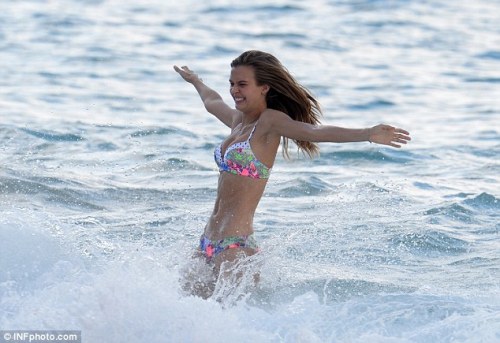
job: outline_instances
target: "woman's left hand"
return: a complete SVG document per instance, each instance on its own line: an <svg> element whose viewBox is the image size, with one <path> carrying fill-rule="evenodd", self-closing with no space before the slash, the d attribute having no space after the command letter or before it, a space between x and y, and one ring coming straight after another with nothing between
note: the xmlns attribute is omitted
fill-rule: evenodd
<svg viewBox="0 0 500 343"><path fill-rule="evenodd" d="M410 134L405 130L400 128L396 128L389 125L382 124L375 126L370 129L369 140L370 142L379 144L388 145L396 148L400 148L402 144L407 144L407 142L411 140Z"/></svg>

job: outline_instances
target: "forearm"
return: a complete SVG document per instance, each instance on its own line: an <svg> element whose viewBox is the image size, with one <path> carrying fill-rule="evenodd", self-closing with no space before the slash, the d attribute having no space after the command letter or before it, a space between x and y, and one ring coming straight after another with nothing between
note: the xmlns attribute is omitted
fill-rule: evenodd
<svg viewBox="0 0 500 343"><path fill-rule="evenodd" d="M334 142L338 143L367 141L379 144L391 146L396 148L400 148L402 144L407 144L411 139L409 132L403 129L384 124L380 124L370 128L360 129L351 129L332 126L320 126L316 127L318 140L316 141Z"/></svg>
<svg viewBox="0 0 500 343"><path fill-rule="evenodd" d="M315 139L314 140L318 142L331 142L336 143L357 142L370 141L370 136L371 128L365 128L359 129L345 128L328 125L322 125L314 128L315 134L314 132Z"/></svg>
<svg viewBox="0 0 500 343"><path fill-rule="evenodd" d="M198 80L193 81L192 84L195 88L204 104L207 109L211 102L214 101L218 100L222 100L220 94L203 83L202 80L198 79Z"/></svg>

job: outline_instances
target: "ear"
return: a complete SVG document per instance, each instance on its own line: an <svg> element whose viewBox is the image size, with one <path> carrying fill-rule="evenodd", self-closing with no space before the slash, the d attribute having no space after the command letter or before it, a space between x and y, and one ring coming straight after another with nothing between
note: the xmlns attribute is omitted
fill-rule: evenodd
<svg viewBox="0 0 500 343"><path fill-rule="evenodd" d="M270 88L270 86L266 84L262 86L262 95L266 95Z"/></svg>

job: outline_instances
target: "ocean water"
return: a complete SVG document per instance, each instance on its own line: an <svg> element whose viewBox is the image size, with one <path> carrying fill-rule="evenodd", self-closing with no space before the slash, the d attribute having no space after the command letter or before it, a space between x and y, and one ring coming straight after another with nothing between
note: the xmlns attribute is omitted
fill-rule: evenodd
<svg viewBox="0 0 500 343"><path fill-rule="evenodd" d="M500 2L495 0L459 1L364 0L256 1L237 3L231 1L1 0L0 21L0 330L81 330L85 342L500 342ZM236 290L222 286L219 301L184 295L180 280L212 208L218 175L211 152L229 131L206 113L195 91L172 70L173 64L189 66L230 103L228 90L229 62L248 48L273 52L302 84L309 88L322 103L325 123L350 127L365 127L385 122L410 130L414 141L400 150L362 143L320 145L321 156L313 161L293 153L291 161L278 157L255 220L256 236L263 250L258 256L261 284L241 298Z"/></svg>

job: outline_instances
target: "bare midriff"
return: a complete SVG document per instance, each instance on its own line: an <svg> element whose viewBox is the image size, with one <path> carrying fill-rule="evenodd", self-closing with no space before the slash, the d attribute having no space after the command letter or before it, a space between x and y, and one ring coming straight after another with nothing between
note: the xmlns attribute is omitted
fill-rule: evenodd
<svg viewBox="0 0 500 343"><path fill-rule="evenodd" d="M255 212L264 191L268 179L255 179L226 172L221 172L219 178L217 196L213 212L205 228L205 236L211 240L220 240L226 237L251 235L253 232L253 220Z"/></svg>

